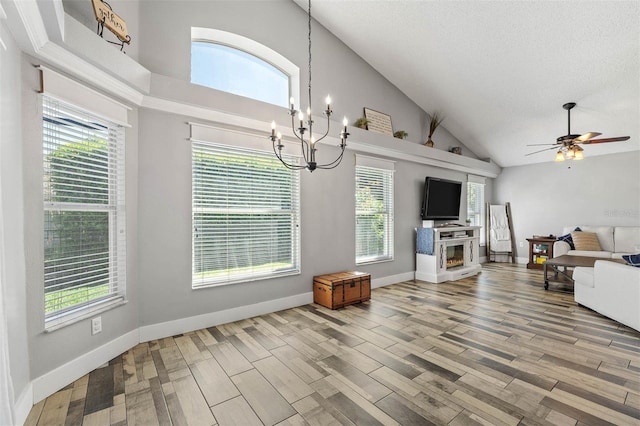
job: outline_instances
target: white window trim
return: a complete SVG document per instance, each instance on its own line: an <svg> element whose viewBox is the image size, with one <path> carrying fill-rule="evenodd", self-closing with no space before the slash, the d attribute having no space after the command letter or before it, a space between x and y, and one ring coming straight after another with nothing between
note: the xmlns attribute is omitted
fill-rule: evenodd
<svg viewBox="0 0 640 426"><path fill-rule="evenodd" d="M356 153L355 158L356 167L368 168L373 169L383 170L391 173L393 181L391 188L392 192L391 197L391 210L389 213L389 231L391 235L387 235L388 250L388 254L385 256L374 258L364 258L360 260L356 257L356 265L362 265L394 261L395 231L395 199L395 180L394 176L395 172L395 161L374 157L357 154ZM356 213L356 220L357 218L357 211Z"/></svg>
<svg viewBox="0 0 640 426"><path fill-rule="evenodd" d="M86 87L50 69L40 66L41 74L41 95L38 100L41 107L44 95L71 105L75 108L104 120L123 127L132 127L127 123L128 112L130 108L100 93ZM120 241L110 241L110 245L119 245L116 262L123 263L118 271L122 276L121 281L117 283L117 292L106 298L67 311L52 315L47 319L44 310L44 285L42 289L44 332L51 332L75 323L100 313L126 304L126 213L125 208L126 202L123 198L124 204L118 203L116 207L118 214L113 225L116 229L110 231ZM125 189L125 177L123 173L119 182L120 188L116 188L115 191L123 191L122 197L126 198ZM45 206L51 207L57 203L44 202L43 211ZM125 173L126 163L120 172ZM123 139L121 149L125 149L124 141ZM112 251L109 258L113 257ZM121 235L123 229L125 234ZM42 260L44 266L44 256Z"/></svg>
<svg viewBox="0 0 640 426"><path fill-rule="evenodd" d="M228 46L243 51L259 58L271 64L286 74L289 78L289 96L300 102L300 71L299 67L277 52L264 45L246 37L236 34L216 29L199 27L191 27L191 38L192 42L197 41L210 42Z"/></svg>
<svg viewBox="0 0 640 426"><path fill-rule="evenodd" d="M273 155L271 145L266 139L263 134L256 135L249 133L232 129L218 128L198 123L189 122L191 138L187 139L193 144L194 142L216 145L227 145L242 150L248 150L258 152L262 152L268 155ZM240 279L233 279L228 281L194 285L193 276L193 240L192 243L192 290L198 290L249 282L276 278L301 274L302 266L301 241L301 206L300 201L301 183L299 179L299 172L294 173L298 173L297 192L297 231L296 240L292 242L295 246L297 261L297 268L287 271L267 275L251 277L244 277ZM193 200L192 202L192 216L193 214Z"/></svg>
<svg viewBox="0 0 640 426"><path fill-rule="evenodd" d="M75 81L61 74L41 65L37 67L41 72L41 88L40 92L69 104L73 105L106 120L125 127L131 127L128 122L128 112L131 108Z"/></svg>

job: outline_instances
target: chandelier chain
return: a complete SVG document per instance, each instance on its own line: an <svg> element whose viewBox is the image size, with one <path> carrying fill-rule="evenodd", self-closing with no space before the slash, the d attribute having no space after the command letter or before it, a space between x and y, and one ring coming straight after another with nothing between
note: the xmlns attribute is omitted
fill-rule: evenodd
<svg viewBox="0 0 640 426"><path fill-rule="evenodd" d="M311 102L312 98L311 93L312 67L311 69L312 53L311 28L311 0L309 0L308 5L308 88L309 104L309 108L311 108Z"/></svg>

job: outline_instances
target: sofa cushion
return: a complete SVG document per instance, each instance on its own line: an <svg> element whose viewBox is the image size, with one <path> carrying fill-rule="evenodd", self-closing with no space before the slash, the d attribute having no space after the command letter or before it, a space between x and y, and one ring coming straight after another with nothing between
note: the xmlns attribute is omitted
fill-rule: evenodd
<svg viewBox="0 0 640 426"><path fill-rule="evenodd" d="M602 250L601 246L598 239L598 235L593 232L577 231L571 232L572 239L574 243L575 249L579 251L598 251Z"/></svg>
<svg viewBox="0 0 640 426"><path fill-rule="evenodd" d="M623 255L622 257L629 265L637 267L640 267L640 254L634 254L632 255Z"/></svg>
<svg viewBox="0 0 640 426"><path fill-rule="evenodd" d="M569 245L572 250L576 249L575 248L572 238L571 233L567 233L567 234L562 235L557 238L557 241L563 241L569 244ZM575 231L581 231L581 229L577 227L576 226Z"/></svg>
<svg viewBox="0 0 640 426"><path fill-rule="evenodd" d="M598 240L600 244L602 250L613 252L617 251L614 245L614 226L590 226L580 225L579 227L581 231L588 232L595 232L598 236ZM564 226L562 234L566 234L575 231L576 226Z"/></svg>
<svg viewBox="0 0 640 426"><path fill-rule="evenodd" d="M595 258L609 259L613 257L613 253L606 251L585 251L575 250L571 250L566 254L570 255L577 256L596 257Z"/></svg>
<svg viewBox="0 0 640 426"><path fill-rule="evenodd" d="M640 250L640 227L621 227L615 227L614 234L615 252L620 253L638 253Z"/></svg>

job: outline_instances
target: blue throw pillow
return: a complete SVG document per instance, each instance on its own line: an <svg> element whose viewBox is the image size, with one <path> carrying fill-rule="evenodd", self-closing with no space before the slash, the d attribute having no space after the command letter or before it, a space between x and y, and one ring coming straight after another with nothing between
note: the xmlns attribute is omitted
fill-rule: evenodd
<svg viewBox="0 0 640 426"><path fill-rule="evenodd" d="M557 240L558 241L562 241L567 242L570 246L571 250L575 250L575 247L572 238L571 233L569 233L558 237ZM574 230L574 232L576 231L580 231L582 230L578 227L577 226Z"/></svg>
<svg viewBox="0 0 640 426"><path fill-rule="evenodd" d="M640 254L634 254L632 255L623 255L622 257L629 265L637 267L640 267Z"/></svg>

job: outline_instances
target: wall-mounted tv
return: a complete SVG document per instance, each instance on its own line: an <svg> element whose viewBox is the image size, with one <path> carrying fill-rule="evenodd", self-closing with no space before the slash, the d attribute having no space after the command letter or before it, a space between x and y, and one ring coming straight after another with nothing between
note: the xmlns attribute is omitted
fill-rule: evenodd
<svg viewBox="0 0 640 426"><path fill-rule="evenodd" d="M458 220L461 200L461 182L431 177L426 177L422 203L421 216L423 220Z"/></svg>

